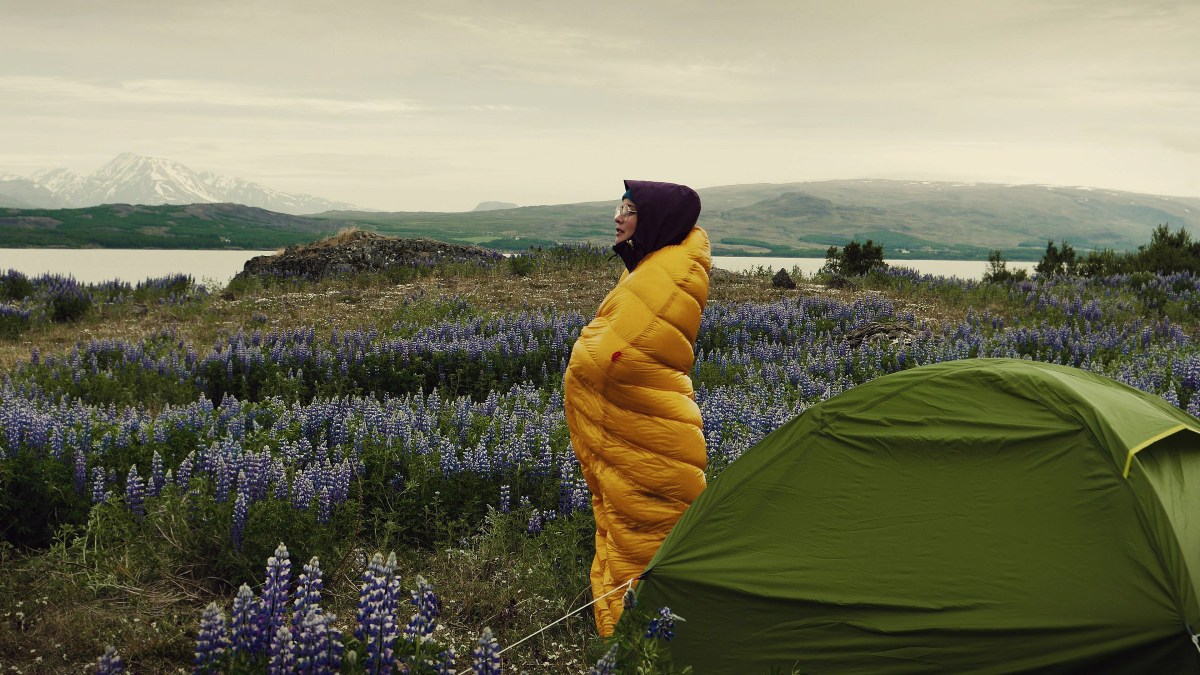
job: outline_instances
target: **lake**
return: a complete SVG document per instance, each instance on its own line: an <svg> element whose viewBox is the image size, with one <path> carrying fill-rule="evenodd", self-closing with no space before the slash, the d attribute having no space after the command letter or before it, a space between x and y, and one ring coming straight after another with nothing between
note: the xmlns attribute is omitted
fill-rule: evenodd
<svg viewBox="0 0 1200 675"><path fill-rule="evenodd" d="M13 268L31 277L46 273L72 276L81 282L96 283L115 279L131 283L178 273L187 274L212 288L224 286L235 275L242 270L245 262L256 256L274 254L274 251L151 250L101 249L0 249L0 272ZM797 268L807 276L819 270L825 261L818 258L714 257L714 266L731 271L742 271L765 267L775 270ZM937 260L888 260L892 266L910 268L925 274L972 279L980 279L988 267L985 261ZM1034 269L1034 262L1008 262L1008 269Z"/></svg>
<svg viewBox="0 0 1200 675"><path fill-rule="evenodd" d="M719 256L713 259L715 267L733 271L753 270L759 267L769 267L773 270L786 269L789 273L797 267L804 275L812 275L825 264L825 258L728 257ZM900 267L913 269L923 274L950 277L954 276L964 279L980 279L988 269L988 261L940 260L888 260L884 259L893 267ZM1007 269L1013 271L1024 269L1032 273L1037 262L1017 262L1007 261Z"/></svg>

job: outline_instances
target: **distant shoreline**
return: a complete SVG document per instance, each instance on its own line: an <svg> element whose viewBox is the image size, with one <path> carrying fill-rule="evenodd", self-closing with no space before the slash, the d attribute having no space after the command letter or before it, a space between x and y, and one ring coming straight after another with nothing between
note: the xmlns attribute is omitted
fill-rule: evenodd
<svg viewBox="0 0 1200 675"><path fill-rule="evenodd" d="M37 251L176 251L247 253L256 253L262 255L270 255L286 247L282 246L270 249L235 247L209 248L151 247L63 246L26 246L8 245L0 248L0 252ZM908 253L894 254L885 249L885 261L970 261L987 262L987 256L922 255ZM824 256L812 255L783 255L772 252L756 253L713 247L713 257L776 259L818 259ZM1036 256L1019 254L1011 255L1005 252L1005 262L1037 262L1040 258ZM507 255L519 254L523 250L483 247ZM569 245L575 242L561 242ZM7 263L0 262L0 268Z"/></svg>
<svg viewBox="0 0 1200 675"><path fill-rule="evenodd" d="M22 249L0 249L0 272L14 269L28 276L51 274L70 276L83 283L101 283L115 279L131 283L178 274L187 274L198 282L223 286L238 273L251 258L276 254L276 250L145 249L61 248L26 248ZM810 276L823 266L825 258L809 257L750 256L718 256L713 257L714 267L733 272L750 271L760 267L792 272L795 268ZM987 260L886 259L891 266L915 269L923 274L980 279L988 266ZM1010 269L1024 268L1031 271L1035 263L1031 261L1006 261Z"/></svg>

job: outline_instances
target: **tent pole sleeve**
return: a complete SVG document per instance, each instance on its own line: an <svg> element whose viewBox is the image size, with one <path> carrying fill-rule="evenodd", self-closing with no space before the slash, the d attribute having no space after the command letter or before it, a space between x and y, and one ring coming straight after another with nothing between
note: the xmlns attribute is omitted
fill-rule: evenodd
<svg viewBox="0 0 1200 675"><path fill-rule="evenodd" d="M1181 424L1156 435L1129 449L1124 469L1122 474L1124 478L1128 478L1129 473L1134 455L1149 446L1165 438L1188 428L1187 426Z"/></svg>

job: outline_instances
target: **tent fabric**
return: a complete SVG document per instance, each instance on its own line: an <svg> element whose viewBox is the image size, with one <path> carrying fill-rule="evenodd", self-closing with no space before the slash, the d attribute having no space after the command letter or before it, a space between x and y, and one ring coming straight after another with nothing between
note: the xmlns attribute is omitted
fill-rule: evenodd
<svg viewBox="0 0 1200 675"><path fill-rule="evenodd" d="M709 238L703 229L695 226L681 244L664 246L643 258L632 273L627 271L601 304L595 319L584 328L574 346L564 379L565 411L573 448L591 493L597 528L591 578L597 627L602 635L610 635L622 609L622 595L608 592L639 575L684 511L706 486L704 471L707 459L701 416L688 374L694 362L693 349L707 297L711 262Z"/></svg>
<svg viewBox="0 0 1200 675"><path fill-rule="evenodd" d="M880 377L811 407L734 461L687 510L647 568L637 591L639 605L669 608L684 618L670 647L676 661L703 673L829 672L894 673L937 672L1200 672L1200 652L1190 636L1200 628L1196 573L1200 575L1200 421L1158 398L1106 378L1070 367L1010 359L973 359L935 364Z"/></svg>

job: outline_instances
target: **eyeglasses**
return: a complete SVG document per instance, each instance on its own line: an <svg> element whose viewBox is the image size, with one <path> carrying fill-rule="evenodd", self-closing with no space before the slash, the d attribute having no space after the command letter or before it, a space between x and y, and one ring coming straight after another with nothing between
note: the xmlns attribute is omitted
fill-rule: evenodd
<svg viewBox="0 0 1200 675"><path fill-rule="evenodd" d="M628 204L622 204L615 209L614 218L621 218L629 216L637 216L637 211Z"/></svg>

